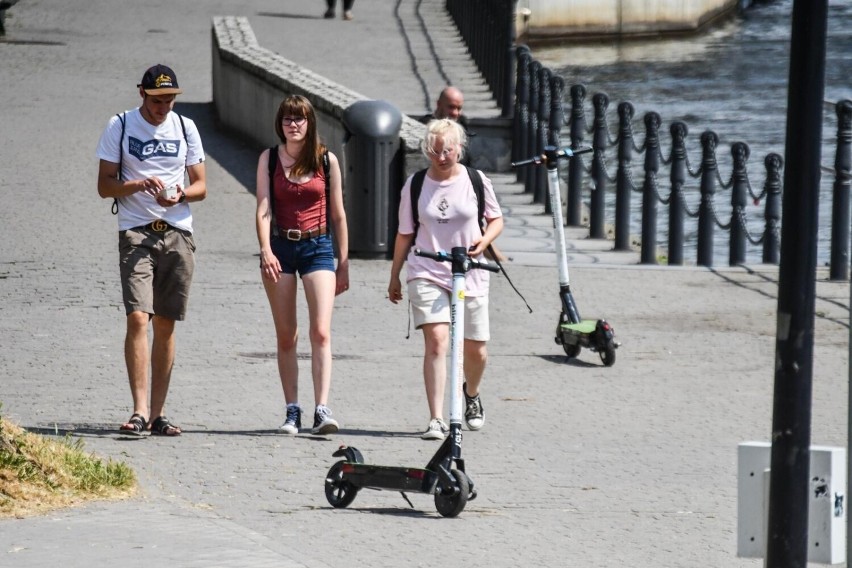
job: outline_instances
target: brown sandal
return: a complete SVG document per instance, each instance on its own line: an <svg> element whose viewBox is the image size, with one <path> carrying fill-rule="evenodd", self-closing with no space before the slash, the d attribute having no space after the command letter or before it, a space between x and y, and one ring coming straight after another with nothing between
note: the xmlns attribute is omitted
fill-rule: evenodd
<svg viewBox="0 0 852 568"><path fill-rule="evenodd" d="M181 435L182 431L178 426L171 424L166 416L160 416L151 423L151 430L152 434L166 436L177 436Z"/></svg>

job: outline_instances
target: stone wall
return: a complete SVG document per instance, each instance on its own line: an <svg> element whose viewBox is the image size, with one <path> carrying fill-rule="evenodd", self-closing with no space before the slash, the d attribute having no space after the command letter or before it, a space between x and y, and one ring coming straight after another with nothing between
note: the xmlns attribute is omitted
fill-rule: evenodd
<svg viewBox="0 0 852 568"><path fill-rule="evenodd" d="M212 76L213 102L219 120L222 125L265 148L279 142L272 127L279 103L288 94L299 94L309 99L316 110L318 127L324 142L341 160L345 160L344 145L346 133L343 122L343 113L351 104L368 98L339 84L333 82L259 45L247 19L243 17L224 16L214 18L212 29ZM408 175L428 165L419 148L423 128L422 124L404 115L400 135L404 175Z"/></svg>

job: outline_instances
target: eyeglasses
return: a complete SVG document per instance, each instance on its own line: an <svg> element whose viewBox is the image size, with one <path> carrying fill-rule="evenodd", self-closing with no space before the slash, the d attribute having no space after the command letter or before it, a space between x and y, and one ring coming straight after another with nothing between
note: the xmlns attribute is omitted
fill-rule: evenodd
<svg viewBox="0 0 852 568"><path fill-rule="evenodd" d="M451 145L450 147L443 149L440 153L433 150L428 151L429 156L436 158L442 157L447 159L453 153L454 149Z"/></svg>
<svg viewBox="0 0 852 568"><path fill-rule="evenodd" d="M307 119L306 117L297 117L285 116L281 119L284 125L290 125L295 124L299 126L303 125Z"/></svg>

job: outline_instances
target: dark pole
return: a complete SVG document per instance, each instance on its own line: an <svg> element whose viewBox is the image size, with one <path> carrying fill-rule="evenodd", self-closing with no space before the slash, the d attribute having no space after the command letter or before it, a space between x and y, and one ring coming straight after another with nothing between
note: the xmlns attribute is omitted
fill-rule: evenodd
<svg viewBox="0 0 852 568"><path fill-rule="evenodd" d="M827 0L793 0L788 94L781 250L778 296L775 376L766 568L807 568L810 444L817 238L827 16Z"/></svg>
<svg viewBox="0 0 852 568"><path fill-rule="evenodd" d="M504 82L502 94L503 95L501 103L502 111L501 116L504 118L514 118L514 85L516 62L516 52L515 48L516 34L516 8L517 0L507 0L506 7L508 14L507 44L504 48L504 58L505 56L503 75Z"/></svg>

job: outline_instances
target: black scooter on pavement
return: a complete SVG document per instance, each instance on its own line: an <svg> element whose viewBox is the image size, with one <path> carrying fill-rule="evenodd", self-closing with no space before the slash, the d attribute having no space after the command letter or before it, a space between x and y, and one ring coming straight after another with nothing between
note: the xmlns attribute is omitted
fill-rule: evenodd
<svg viewBox="0 0 852 568"><path fill-rule="evenodd" d="M351 504L361 489L394 490L400 491L404 499L413 507L405 492L416 492L434 495L435 508L443 517L455 517L463 511L467 502L477 497L473 482L466 473L464 461L461 456L462 382L464 311L464 287L465 273L473 269L482 269L497 272L499 267L472 259L464 247L454 247L450 254L443 252L428 252L415 249L414 254L443 262L450 262L452 266L453 283L451 301L451 362L450 385L451 391L449 435L425 467L385 466L366 464L360 451L353 447L341 446L332 456L345 458L332 465L325 478L325 493L328 501L334 508L344 508Z"/></svg>

